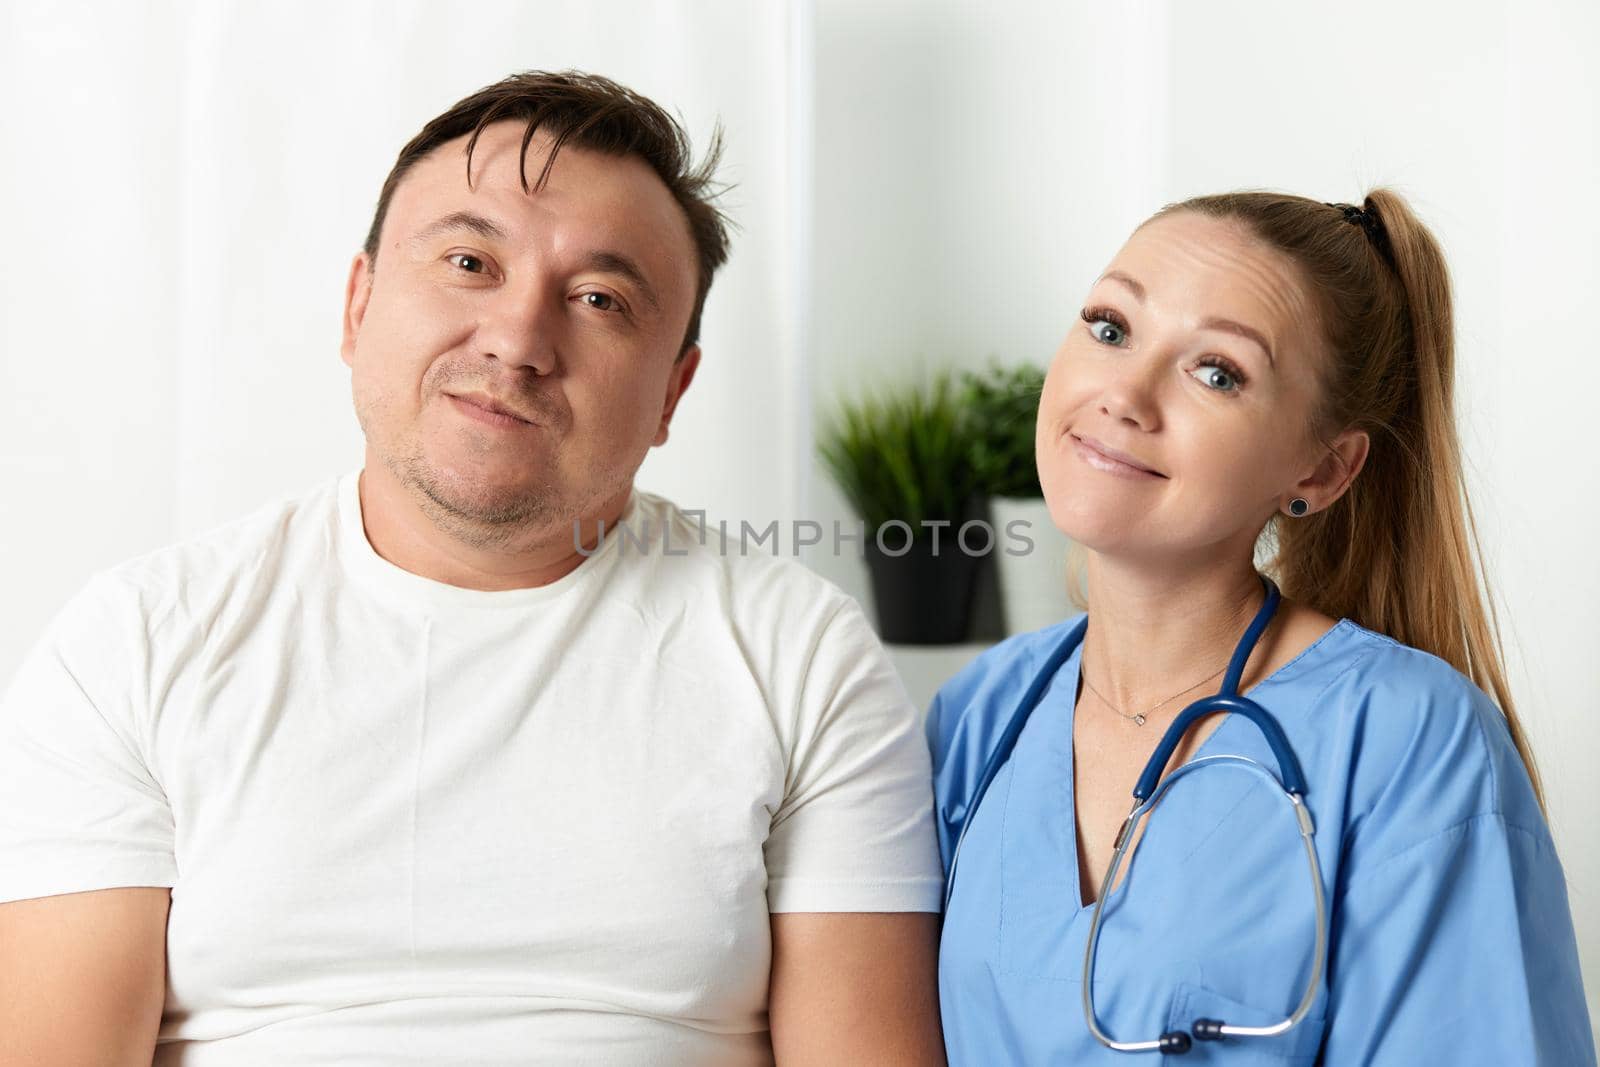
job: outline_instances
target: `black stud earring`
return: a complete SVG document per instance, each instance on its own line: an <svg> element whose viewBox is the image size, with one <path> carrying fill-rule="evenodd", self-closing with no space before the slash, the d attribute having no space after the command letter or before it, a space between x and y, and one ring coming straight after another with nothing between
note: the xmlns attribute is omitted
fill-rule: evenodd
<svg viewBox="0 0 1600 1067"><path fill-rule="evenodd" d="M1289 513L1294 517L1302 517L1306 515L1310 508L1309 503L1304 498L1294 498L1289 505Z"/></svg>

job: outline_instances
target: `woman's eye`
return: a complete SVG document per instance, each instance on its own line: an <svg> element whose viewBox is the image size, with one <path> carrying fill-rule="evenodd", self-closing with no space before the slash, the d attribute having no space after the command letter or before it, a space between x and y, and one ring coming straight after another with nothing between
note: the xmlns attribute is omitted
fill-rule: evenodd
<svg viewBox="0 0 1600 1067"><path fill-rule="evenodd" d="M1123 328L1117 324L1108 320L1100 319L1090 322L1089 327L1092 336L1101 343L1116 346L1120 346L1126 339L1126 334Z"/></svg>
<svg viewBox="0 0 1600 1067"><path fill-rule="evenodd" d="M1238 377L1226 368L1215 364L1208 364L1197 367L1189 373L1207 387L1220 392L1235 392L1241 383Z"/></svg>
<svg viewBox="0 0 1600 1067"><path fill-rule="evenodd" d="M447 260L468 273L483 273L487 270L484 262L479 258L470 254L459 253L448 256Z"/></svg>
<svg viewBox="0 0 1600 1067"><path fill-rule="evenodd" d="M579 299L588 306L600 311L621 311L620 303L615 297L603 292L588 292L581 295Z"/></svg>
<svg viewBox="0 0 1600 1067"><path fill-rule="evenodd" d="M1080 317L1085 324L1092 337L1099 343L1117 347L1124 345L1128 336L1127 324L1118 313L1108 308L1100 307L1087 307L1080 312Z"/></svg>

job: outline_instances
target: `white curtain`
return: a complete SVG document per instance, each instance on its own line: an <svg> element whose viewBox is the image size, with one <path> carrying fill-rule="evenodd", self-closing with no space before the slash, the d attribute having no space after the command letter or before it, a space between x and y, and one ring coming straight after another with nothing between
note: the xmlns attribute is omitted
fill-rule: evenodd
<svg viewBox="0 0 1600 1067"><path fill-rule="evenodd" d="M804 3L674 2L275 3L271 5L175 0L168 3L9 3L0 9L0 145L6 255L0 258L0 470L4 483L0 552L6 608L0 615L0 677L7 678L45 620L92 571L211 526L360 464L361 442L338 349L344 274L370 223L378 191L401 146L429 119L463 96L515 70L577 68L605 74L642 91L682 117L698 152L719 120L726 131L725 206L738 223L731 260L714 283L705 318L702 367L675 420L672 440L648 459L639 484L716 515L765 521L797 514L809 465L809 409L803 364L809 223L809 9Z"/></svg>

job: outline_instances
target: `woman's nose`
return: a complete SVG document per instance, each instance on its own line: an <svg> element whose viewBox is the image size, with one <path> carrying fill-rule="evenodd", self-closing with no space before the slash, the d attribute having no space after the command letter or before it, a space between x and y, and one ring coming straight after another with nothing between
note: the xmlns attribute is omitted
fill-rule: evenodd
<svg viewBox="0 0 1600 1067"><path fill-rule="evenodd" d="M1136 357L1125 360L1106 380L1099 399L1099 410L1110 419L1128 424L1142 431L1151 431L1160 427L1159 384L1159 367L1157 358Z"/></svg>

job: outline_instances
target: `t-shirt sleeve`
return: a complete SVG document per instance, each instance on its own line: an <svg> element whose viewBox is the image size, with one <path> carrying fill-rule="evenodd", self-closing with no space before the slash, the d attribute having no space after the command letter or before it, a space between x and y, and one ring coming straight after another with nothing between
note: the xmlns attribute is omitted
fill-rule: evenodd
<svg viewBox="0 0 1600 1067"><path fill-rule="evenodd" d="M769 909L774 912L938 912L943 884L934 834L930 761L918 727L918 716L878 639L852 601L841 607L822 629L810 654L799 701L785 799L775 815L766 847Z"/></svg>
<svg viewBox="0 0 1600 1067"><path fill-rule="evenodd" d="M141 694L147 691L140 664L146 660L145 633L134 593L104 575L90 582L52 621L0 698L0 902L106 888L175 885L174 831L170 807L146 759Z"/></svg>
<svg viewBox="0 0 1600 1067"><path fill-rule="evenodd" d="M954 833L950 822L945 816L941 787L946 785L943 769L948 752L948 743L944 694L941 690L933 698L924 721L924 741L929 752L935 793L935 821L936 841L940 856L942 877L948 878L951 858L954 850Z"/></svg>

